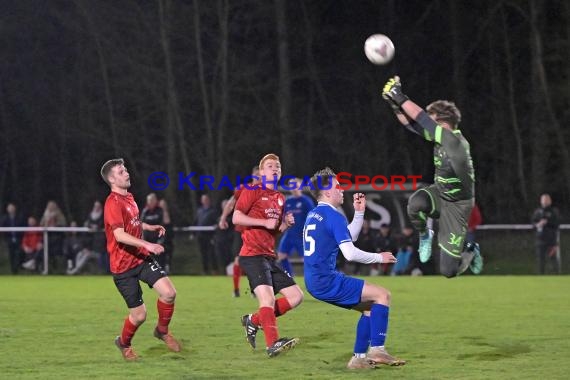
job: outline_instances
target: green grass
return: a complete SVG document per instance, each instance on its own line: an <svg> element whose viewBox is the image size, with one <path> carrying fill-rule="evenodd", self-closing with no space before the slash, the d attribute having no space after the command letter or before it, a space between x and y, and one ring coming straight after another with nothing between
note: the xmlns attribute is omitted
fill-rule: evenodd
<svg viewBox="0 0 570 380"><path fill-rule="evenodd" d="M156 318L155 294L147 288L145 294L149 317L135 337L133 345L142 359L135 363L125 363L113 343L127 311L110 277L2 276L0 280L0 364L2 378L81 379L97 378L108 379L140 378L149 379L329 379L333 378L352 379L374 378L407 379L566 379L570 370L570 301L570 276L533 277L473 276L451 280L440 277L376 277L370 280L391 289L393 299L387 347L391 353L409 360L406 366L354 372L344 369L352 350L357 313L333 307L315 300L309 295L300 307L279 319L280 333L285 336L298 336L302 341L295 349L274 359L268 359L263 350L251 351L246 344L239 321L240 316L255 309L257 302L247 296L231 299L231 279L224 277L172 277L178 291L177 306L171 327L175 336L181 339L185 349L180 353L171 353L151 335ZM263 347L263 336L260 332L259 342Z"/></svg>

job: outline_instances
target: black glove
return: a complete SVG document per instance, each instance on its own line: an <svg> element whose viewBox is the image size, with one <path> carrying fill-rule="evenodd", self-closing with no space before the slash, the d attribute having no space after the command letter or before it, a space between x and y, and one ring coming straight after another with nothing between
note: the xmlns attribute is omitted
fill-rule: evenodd
<svg viewBox="0 0 570 380"><path fill-rule="evenodd" d="M393 101L388 96L384 95L382 95L382 97L390 107L395 114L398 115L402 114L401 108Z"/></svg>
<svg viewBox="0 0 570 380"><path fill-rule="evenodd" d="M402 91L400 80L399 76L395 76L387 81L383 88L382 95L384 99L388 100L388 99L392 102L399 108L403 103L409 99Z"/></svg>

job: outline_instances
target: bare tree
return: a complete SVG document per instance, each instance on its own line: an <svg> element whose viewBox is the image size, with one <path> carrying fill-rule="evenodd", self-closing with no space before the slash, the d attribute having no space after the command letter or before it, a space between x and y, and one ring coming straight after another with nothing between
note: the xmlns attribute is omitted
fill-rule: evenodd
<svg viewBox="0 0 570 380"><path fill-rule="evenodd" d="M292 137L291 114L291 81L289 47L288 41L287 12L287 5L285 0L274 0L277 35L278 74L277 107L278 105L278 124L280 133L281 147L281 152L284 162L294 171L294 163L295 163Z"/></svg>

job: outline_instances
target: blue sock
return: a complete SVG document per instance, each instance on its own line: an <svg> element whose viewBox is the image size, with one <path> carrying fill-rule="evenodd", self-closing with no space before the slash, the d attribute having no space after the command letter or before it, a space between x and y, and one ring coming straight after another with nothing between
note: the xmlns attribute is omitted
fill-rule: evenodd
<svg viewBox="0 0 570 380"><path fill-rule="evenodd" d="M371 333L370 324L370 317L362 314L357 324L355 345L354 346L354 354L364 354L367 352L370 342L370 331Z"/></svg>
<svg viewBox="0 0 570 380"><path fill-rule="evenodd" d="M388 324L389 307L381 304L373 304L371 308L370 321L370 333L371 339L370 346L374 347L377 346L383 346L385 342L387 332Z"/></svg>
<svg viewBox="0 0 570 380"><path fill-rule="evenodd" d="M292 267L287 257L286 259L282 259L280 262L282 269L289 273L292 277L293 276L293 272Z"/></svg>

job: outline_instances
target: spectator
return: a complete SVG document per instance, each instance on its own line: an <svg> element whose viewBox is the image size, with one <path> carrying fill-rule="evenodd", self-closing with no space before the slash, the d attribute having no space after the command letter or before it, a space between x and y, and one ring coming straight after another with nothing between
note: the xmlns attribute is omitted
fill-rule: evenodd
<svg viewBox="0 0 570 380"><path fill-rule="evenodd" d="M169 274L171 271L172 260L174 248L174 231L170 213L167 201L164 199L159 200L159 206L163 212L163 224L162 224L166 231L165 235L163 237L163 242L162 244L165 250L161 256L164 256L164 268L166 273Z"/></svg>
<svg viewBox="0 0 570 380"><path fill-rule="evenodd" d="M51 200L47 202L46 208L40 221L40 225L43 227L65 227L67 224L66 219L58 205L55 201ZM58 256L63 256L64 250L64 242L65 234L61 232L50 232L48 236L48 248L49 254L52 259Z"/></svg>
<svg viewBox="0 0 570 380"><path fill-rule="evenodd" d="M418 244L417 240L414 235L414 230L411 225L406 225L403 229L401 235L399 239L397 256L396 257L397 261L392 268L391 275L399 275L406 274L406 270L410 262L412 256L415 250L414 247Z"/></svg>
<svg viewBox="0 0 570 380"><path fill-rule="evenodd" d="M103 209L101 201L95 200L91 211L88 215L83 225L92 231L84 235L82 239L77 239L77 243L80 243L81 247L73 256L72 267L68 267L67 274L71 275L78 274L90 259L97 261L100 269L103 273L110 273L108 255L106 251L106 241L104 231ZM70 245L68 241L66 245L68 253L73 252L73 243Z"/></svg>
<svg viewBox="0 0 570 380"><path fill-rule="evenodd" d="M86 249L85 250L83 238L75 231L67 232L64 244L64 248L65 256L67 260L67 274L76 274L80 268L81 268L90 257L90 251ZM72 221L69 227L78 227L77 222Z"/></svg>
<svg viewBox="0 0 570 380"><path fill-rule="evenodd" d="M21 250L22 232L14 232L5 232L5 238L8 249L11 273L13 274L17 274L22 260ZM8 203L6 209L7 214L4 217L2 223L2 227L21 227L26 225L23 218L18 211L15 203Z"/></svg>
<svg viewBox="0 0 570 380"><path fill-rule="evenodd" d="M482 215L480 209L476 203L475 203L468 220L468 226L466 238L466 242L476 242L476 230L478 225L482 224Z"/></svg>
<svg viewBox="0 0 570 380"><path fill-rule="evenodd" d="M203 274L217 274L218 268L217 261L214 255L214 248L213 243L214 231L200 231L197 235L202 260ZM211 200L208 194L203 194L200 199L201 205L197 211L196 226L212 226L216 224L217 220L217 216L215 211L211 204Z"/></svg>
<svg viewBox="0 0 570 380"><path fill-rule="evenodd" d="M551 264L555 274L560 272L558 247L559 235L559 213L557 209L552 206L552 200L549 194L545 193L540 196L540 208L536 209L532 217L532 222L536 229L536 240L535 244L536 248L537 268L539 274L545 274L546 266L547 262Z"/></svg>
<svg viewBox="0 0 570 380"><path fill-rule="evenodd" d="M86 227L92 231L85 236L85 248L90 251L92 257L98 258L100 270L104 273L110 273L109 258L106 248L106 240L104 232L104 227L103 208L102 204L99 200L95 200L91 211L88 215L84 223L85 228ZM81 270L80 266L77 270Z"/></svg>
<svg viewBox="0 0 570 380"><path fill-rule="evenodd" d="M26 231L23 235L21 246L24 253L24 262L22 265L23 268L28 270L35 271L41 261L43 253L43 236L42 232L38 231ZM28 227L37 227L38 223L36 218L31 215L28 219Z"/></svg>
<svg viewBox="0 0 570 380"><path fill-rule="evenodd" d="M396 242L391 233L391 229L389 225L385 223L382 223L379 229L379 233L376 234L375 243L375 252L392 252L394 255L397 251ZM371 271L370 275L384 275L388 273L389 266L392 264L388 263L383 263L381 264L375 263L371 265Z"/></svg>
<svg viewBox="0 0 570 380"><path fill-rule="evenodd" d="M231 217L228 215L225 220L225 224L218 219L218 225L215 232L214 239L214 245L217 261L220 265L221 269L228 267L234 260L232 249L234 234L231 221ZM229 199L224 199L221 203L221 209L224 210L227 206ZM226 228L221 228L222 225L226 225ZM224 213L221 214L220 219L223 217Z"/></svg>
<svg viewBox="0 0 570 380"><path fill-rule="evenodd" d="M155 193L149 193L146 198L146 204L141 214L141 221L149 225L163 225L163 211L158 204L158 199ZM159 235L157 231L143 230L143 240L153 243L163 245L163 241L164 237ZM165 255L160 255L156 257L156 259L163 269L165 266Z"/></svg>

